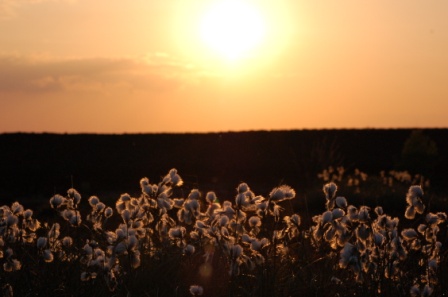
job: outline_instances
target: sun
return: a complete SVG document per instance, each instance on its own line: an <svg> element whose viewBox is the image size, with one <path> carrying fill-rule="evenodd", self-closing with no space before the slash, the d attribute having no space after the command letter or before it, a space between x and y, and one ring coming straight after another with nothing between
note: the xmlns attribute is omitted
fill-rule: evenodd
<svg viewBox="0 0 448 297"><path fill-rule="evenodd" d="M266 23L261 13L254 4L243 0L221 0L213 3L204 13L199 26L201 40L205 45L223 58L229 61L239 60L248 56L255 51L262 43L264 39L266 31Z"/></svg>

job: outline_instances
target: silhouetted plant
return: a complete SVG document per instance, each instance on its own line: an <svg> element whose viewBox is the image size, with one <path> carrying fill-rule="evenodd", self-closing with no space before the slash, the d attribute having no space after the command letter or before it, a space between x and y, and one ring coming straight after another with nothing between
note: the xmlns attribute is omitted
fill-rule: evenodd
<svg viewBox="0 0 448 297"><path fill-rule="evenodd" d="M433 174L434 168L439 157L437 144L428 136L424 134L422 130L414 130L405 142L401 154L401 158L397 165L400 170L406 169L413 173L420 173L426 176L430 176Z"/></svg>
<svg viewBox="0 0 448 297"><path fill-rule="evenodd" d="M81 208L82 194L70 188L65 196L56 194L48 202L58 216L54 222L41 222L33 217L33 211L25 208L18 202L0 207L0 284L4 296L18 295L115 296L283 296L299 295L308 296L347 296L351 295L372 296L440 296L440 267L446 264L446 254L439 238L440 229L445 228L447 216L444 212L431 213L427 205L421 185L411 185L404 200L408 204L403 217L415 221L415 226L401 227L398 218L387 215L379 204L375 207L350 204L348 199L338 195L338 186L334 181L343 182L344 171L339 167L337 177L323 186L322 203L325 198L325 210L304 227L301 216L288 207L290 201L297 198L297 191L286 185L277 186L266 196L256 195L246 183L239 183L234 199L221 202L214 192L208 192L204 197L198 189L192 189L186 197L174 197L174 188L182 186L183 181L174 168L155 185L146 178L140 180L141 193L139 197L123 194L116 201L115 210L93 195L88 200L88 209ZM362 172L358 171L354 174L363 180ZM26 279L26 286L20 284Z"/></svg>

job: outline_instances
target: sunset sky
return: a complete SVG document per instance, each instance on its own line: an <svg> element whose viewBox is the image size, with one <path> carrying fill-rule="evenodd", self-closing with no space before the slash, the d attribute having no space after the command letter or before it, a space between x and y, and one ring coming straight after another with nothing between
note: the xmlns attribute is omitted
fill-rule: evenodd
<svg viewBox="0 0 448 297"><path fill-rule="evenodd" d="M311 1L291 0L224 0L228 5L218 0L4 0L0 4L0 132L117 133L152 132L196 132L325 128L383 128L448 127L448 0Z"/></svg>

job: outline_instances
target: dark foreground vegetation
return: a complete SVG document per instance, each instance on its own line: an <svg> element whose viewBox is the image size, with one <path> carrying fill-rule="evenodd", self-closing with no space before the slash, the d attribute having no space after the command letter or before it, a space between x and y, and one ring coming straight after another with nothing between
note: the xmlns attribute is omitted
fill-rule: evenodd
<svg viewBox="0 0 448 297"><path fill-rule="evenodd" d="M296 191L286 184L273 188L267 196L256 195L246 183L239 183L232 200L222 201L212 190L203 195L195 188L184 197L179 196L183 180L173 168L159 183L153 184L146 178L140 179L140 195L136 198L124 192L111 207L104 203L96 195L84 200L78 191L72 188L64 195L56 194L49 199L48 204L53 214L37 220L32 209L28 209L18 202L0 207L0 282L4 296L128 296L311 296L441 296L447 289L446 212L429 212L429 201L420 185L411 185L402 199L405 203L401 219L386 213L381 205L373 207L351 204L350 200L337 194L337 184L330 182L325 184L321 192L323 211L311 217L308 211L295 209Z"/></svg>
<svg viewBox="0 0 448 297"><path fill-rule="evenodd" d="M448 291L446 196L448 131L443 129L428 130L340 130L227 133L216 134L100 135L0 134L0 198L0 286L4 296L197 296L440 296Z"/></svg>

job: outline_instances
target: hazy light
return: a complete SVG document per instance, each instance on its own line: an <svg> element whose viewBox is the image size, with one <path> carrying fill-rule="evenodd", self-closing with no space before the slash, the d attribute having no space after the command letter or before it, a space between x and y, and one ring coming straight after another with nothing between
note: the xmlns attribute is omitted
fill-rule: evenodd
<svg viewBox="0 0 448 297"><path fill-rule="evenodd" d="M266 28L264 19L259 11L253 6L246 2L240 1L221 1L213 4L206 12L200 24L200 34L203 41L206 45L228 60L234 60L242 58L261 44L265 35Z"/></svg>

